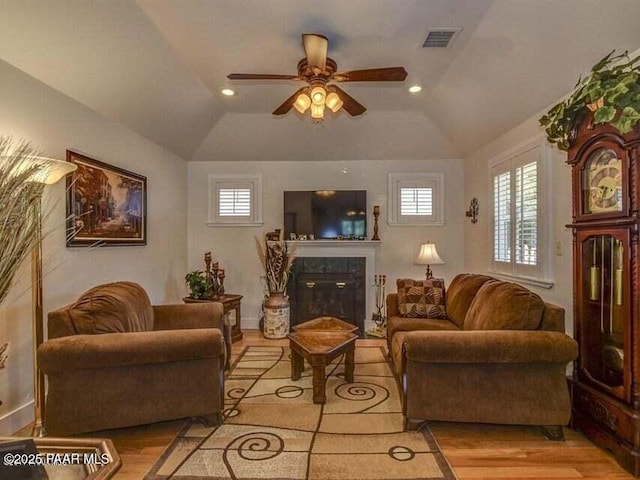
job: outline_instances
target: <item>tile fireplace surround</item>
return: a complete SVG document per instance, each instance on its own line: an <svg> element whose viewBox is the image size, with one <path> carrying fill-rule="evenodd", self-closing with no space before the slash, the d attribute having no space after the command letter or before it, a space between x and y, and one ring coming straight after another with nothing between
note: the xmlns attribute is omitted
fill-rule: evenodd
<svg viewBox="0 0 640 480"><path fill-rule="evenodd" d="M376 250L381 245L381 241L361 240L311 240L307 241L288 241L289 246L295 245L295 253L296 257L361 257L365 259L365 295L366 300L364 325L366 330L372 326L371 319L373 311L373 305L374 301L373 294L374 277L376 265Z"/></svg>

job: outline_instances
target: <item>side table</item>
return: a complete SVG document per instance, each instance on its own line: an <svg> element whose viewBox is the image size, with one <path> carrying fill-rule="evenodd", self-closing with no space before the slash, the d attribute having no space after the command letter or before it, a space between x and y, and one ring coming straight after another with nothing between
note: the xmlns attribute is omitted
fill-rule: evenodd
<svg viewBox="0 0 640 480"><path fill-rule="evenodd" d="M234 312L234 322L231 329L232 342L240 341L243 337L243 333L241 329L241 300L244 296L237 294L226 294L218 300L223 304L224 312L228 317Z"/></svg>
<svg viewBox="0 0 640 480"><path fill-rule="evenodd" d="M194 303L215 302L219 302L223 304L223 309L226 319L226 323L228 326L232 311L234 315L234 323L231 325L230 334L232 342L237 342L243 338L243 333L241 329L241 300L244 296L237 294L225 294L225 295L216 299L196 299L189 297L185 297L182 299L184 303Z"/></svg>
<svg viewBox="0 0 640 480"><path fill-rule="evenodd" d="M198 303L219 302L223 304L224 321L223 334L226 346L226 359L225 370L229 369L230 365L231 351L231 344L242 339L243 335L241 328L241 303L242 295L234 294L227 294L216 299L196 299L189 297L185 297L182 299L184 303ZM234 316L234 323L230 326L230 319L232 311Z"/></svg>

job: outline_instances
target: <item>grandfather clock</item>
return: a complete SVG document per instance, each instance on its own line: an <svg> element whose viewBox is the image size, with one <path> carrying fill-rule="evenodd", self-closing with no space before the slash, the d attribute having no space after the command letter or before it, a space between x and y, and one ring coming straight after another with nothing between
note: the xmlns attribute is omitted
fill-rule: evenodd
<svg viewBox="0 0 640 480"><path fill-rule="evenodd" d="M572 424L598 445L611 451L621 465L635 475L640 475L640 274L639 264L640 188L640 127L625 135L609 125L593 125L592 113L586 113L574 124L567 161L572 167L573 222L569 225L573 230L574 298L574 335L579 344L579 353L570 382L572 402Z"/></svg>

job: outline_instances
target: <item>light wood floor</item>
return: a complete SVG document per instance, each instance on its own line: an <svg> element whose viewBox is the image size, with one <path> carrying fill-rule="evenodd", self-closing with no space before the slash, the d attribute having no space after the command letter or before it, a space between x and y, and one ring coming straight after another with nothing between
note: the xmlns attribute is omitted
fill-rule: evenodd
<svg viewBox="0 0 640 480"><path fill-rule="evenodd" d="M594 445L577 432L565 428L566 442L548 442L538 429L531 427L498 426L474 424L433 423L430 427L459 480L474 479L546 480L591 479L633 479L614 460L612 456ZM138 427L94 433L86 436L112 438L123 462L122 468L114 478L118 480L141 480L182 426L183 421L173 421ZM266 340L256 331L247 331L242 341L233 344L233 355L234 359L247 345L288 345L288 340ZM383 345L384 340L358 340L358 345Z"/></svg>

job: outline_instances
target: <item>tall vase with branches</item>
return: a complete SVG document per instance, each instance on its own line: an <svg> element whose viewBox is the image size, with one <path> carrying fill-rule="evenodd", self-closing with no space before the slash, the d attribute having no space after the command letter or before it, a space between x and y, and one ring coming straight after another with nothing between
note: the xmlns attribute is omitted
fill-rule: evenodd
<svg viewBox="0 0 640 480"><path fill-rule="evenodd" d="M14 142L10 137L0 136L0 246L0 306L4 302L9 292L17 270L36 245L40 234L40 199L43 192L44 184L30 180L42 174L46 167L45 163L32 163L29 159L38 157L40 153L34 146L25 141ZM8 343L3 343L0 348L3 354L0 368L4 367L7 357Z"/></svg>
<svg viewBox="0 0 640 480"><path fill-rule="evenodd" d="M264 270L269 294L264 303L264 311L265 315L263 335L267 338L277 339L286 337L289 329L290 303L285 291L294 258L294 252L284 240L261 240L255 237L258 254Z"/></svg>

